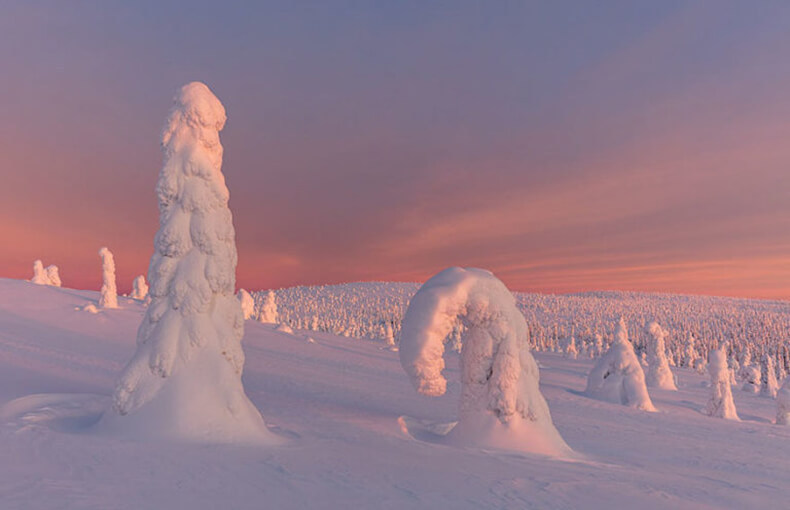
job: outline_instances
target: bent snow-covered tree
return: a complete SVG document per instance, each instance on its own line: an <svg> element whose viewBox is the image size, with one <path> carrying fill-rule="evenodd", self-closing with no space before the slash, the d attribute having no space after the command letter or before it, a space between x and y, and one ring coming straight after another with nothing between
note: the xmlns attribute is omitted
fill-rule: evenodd
<svg viewBox="0 0 790 510"><path fill-rule="evenodd" d="M118 308L114 257L108 248L102 247L99 251L99 255L102 260L102 277L103 281L100 294L99 306L103 308Z"/></svg>
<svg viewBox="0 0 790 510"><path fill-rule="evenodd" d="M659 324L655 322L651 322L648 326L649 339L647 353L648 370L646 376L646 382L647 386L670 390L677 390L673 375L670 369L666 354L665 339L668 333L661 328Z"/></svg>
<svg viewBox="0 0 790 510"><path fill-rule="evenodd" d="M646 386L644 372L631 344L628 339L627 330L622 316L617 327L614 340L609 349L596 363L589 375L585 393L594 398L628 406L647 411L656 411L648 393Z"/></svg>
<svg viewBox="0 0 790 510"><path fill-rule="evenodd" d="M103 421L107 427L127 433L158 437L219 442L274 442L260 414L245 394L241 379L244 357L241 345L244 323L240 305L234 294L237 256L231 212L228 207L229 195L221 169L223 151L218 135L226 120L224 107L205 84L194 82L180 88L163 130L162 142L164 161L156 188L160 212L160 227L155 238L155 250L150 262L149 275L151 301L137 334L137 351L122 373L113 396L113 412L105 414Z"/></svg>
<svg viewBox="0 0 790 510"><path fill-rule="evenodd" d="M458 423L446 437L450 443L519 450L550 455L564 455L571 451L553 425L548 406L539 389L539 373L537 365L529 350L528 331L524 317L517 308L514 297L501 281L488 271L455 267L444 270L427 281L412 298L403 319L399 347L401 363L418 392L432 397L445 394L447 382L443 374L445 343L459 317L464 326L461 355L461 376L462 390Z"/></svg>

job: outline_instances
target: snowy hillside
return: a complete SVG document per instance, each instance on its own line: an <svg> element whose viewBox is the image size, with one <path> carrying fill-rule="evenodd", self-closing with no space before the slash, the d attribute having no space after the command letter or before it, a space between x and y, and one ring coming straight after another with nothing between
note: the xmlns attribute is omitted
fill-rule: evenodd
<svg viewBox="0 0 790 510"><path fill-rule="evenodd" d="M741 423L709 417L703 411L709 398L708 377L686 368L672 367L678 379L678 392L649 388L656 414L584 397L583 393L593 361L539 351L541 386L557 430L581 459L571 461L438 444L439 433L458 417L459 379L457 353L447 353L447 395L432 398L416 394L400 365L397 352L383 349L383 343L297 329L294 334L275 331L275 326L247 320L243 340L246 362L243 378L246 393L284 444L263 448L130 440L97 433L93 425L107 406L123 367L135 351L135 338L145 310L139 302L119 297L119 308L90 313L79 309L99 301L99 294L0 278L0 509L275 508L279 509L414 508L610 509L615 508L775 508L790 497L790 428L773 425L776 401L732 388ZM777 335L787 322L786 303L700 298L605 294L596 296L518 296L529 323L557 321L559 329L588 320L591 325L623 313L632 328L648 314L670 329L674 326L724 328L736 323L749 332L763 321L766 332ZM346 330L355 324L363 334L379 320L400 321L400 312L417 286L392 284L342 286L342 295L311 287L276 292L282 318L296 326L312 320Z"/></svg>

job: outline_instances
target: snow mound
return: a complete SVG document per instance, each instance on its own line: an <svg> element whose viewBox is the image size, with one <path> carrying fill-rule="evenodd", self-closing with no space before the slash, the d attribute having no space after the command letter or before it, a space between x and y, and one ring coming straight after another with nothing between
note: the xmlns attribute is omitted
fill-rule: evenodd
<svg viewBox="0 0 790 510"><path fill-rule="evenodd" d="M285 324L279 324L275 329L275 331L288 334L294 334L294 330L289 326Z"/></svg>
<svg viewBox="0 0 790 510"><path fill-rule="evenodd" d="M462 390L458 424L444 437L447 444L511 450L554 456L569 456L573 453L553 425L548 406L539 389L539 369L529 349L528 330L523 316L516 307L514 297L501 281L488 271L455 267L444 270L427 281L413 297L403 319L399 351L401 364L418 392L432 397L445 394L447 382L443 375L445 343L459 317L466 328L462 338L461 363Z"/></svg>
<svg viewBox="0 0 790 510"><path fill-rule="evenodd" d="M598 360L589 375L585 393L590 397L647 411L656 412L651 400L646 387L644 372L637 358L632 345L628 340L627 331L624 320L620 318L614 341L607 352Z"/></svg>
<svg viewBox="0 0 790 510"><path fill-rule="evenodd" d="M133 437L215 442L277 443L275 436L267 430L261 415L245 394L241 379L244 361L241 339L244 333L244 322L240 305L234 294L237 257L232 216L228 207L229 195L221 169L223 150L218 137L226 118L223 106L205 84L194 82L183 86L176 96L162 135L164 159L157 186L160 214L160 227L155 238L155 249L149 268L151 301L137 333L137 351L125 368L115 389L112 410L106 412L99 426L101 430Z"/></svg>

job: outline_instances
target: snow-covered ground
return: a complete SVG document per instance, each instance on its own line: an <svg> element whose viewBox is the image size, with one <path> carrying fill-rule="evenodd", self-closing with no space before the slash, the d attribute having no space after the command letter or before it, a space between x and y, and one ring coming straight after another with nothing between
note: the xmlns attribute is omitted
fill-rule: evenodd
<svg viewBox="0 0 790 510"><path fill-rule="evenodd" d="M532 455L447 446L436 442L438 430L456 419L460 387L457 354L447 353L448 394L435 398L417 395L400 365L397 352L384 349L384 343L297 329L295 335L275 331L275 325L246 321L244 386L250 398L285 444L271 448L135 441L99 434L91 427L107 404L122 369L134 352L136 332L145 310L140 303L119 296L119 308L91 313L77 309L98 301L99 294L0 278L0 508L63 509L360 508L393 509L416 508L609 509L618 508L779 508L790 499L790 428L773 425L776 401L732 388L740 422L711 418L702 413L709 396L708 376L675 367L679 391L649 389L657 414L588 398L582 394L592 360L569 360L556 353L535 353L541 367L541 389L549 405L555 426L582 460L554 460Z"/></svg>

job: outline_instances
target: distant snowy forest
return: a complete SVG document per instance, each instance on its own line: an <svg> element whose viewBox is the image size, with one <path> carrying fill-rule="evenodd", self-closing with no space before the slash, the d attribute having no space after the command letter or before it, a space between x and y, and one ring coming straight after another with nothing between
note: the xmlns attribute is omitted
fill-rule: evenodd
<svg viewBox="0 0 790 510"><path fill-rule="evenodd" d="M771 358L781 381L790 371L790 302L719 297L609 291L562 295L514 293L519 307L527 320L532 348L538 351L566 352L575 350L579 356L595 357L610 344L619 318L625 318L629 337L640 357L646 353L649 336L647 325L654 320L667 331L666 346L670 365L694 367L703 372L709 350L722 346L726 348L731 366L739 376L739 367L760 363L763 353ZM387 340L390 333L397 342L401 320L411 298L420 286L416 283L365 282L335 285L294 287L274 290L280 322L296 329L320 331L351 337ZM257 315L269 291L253 292ZM601 336L600 345L596 341L596 334Z"/></svg>

